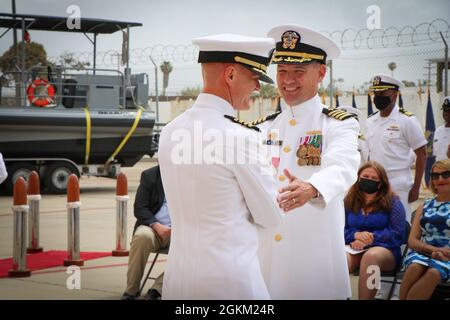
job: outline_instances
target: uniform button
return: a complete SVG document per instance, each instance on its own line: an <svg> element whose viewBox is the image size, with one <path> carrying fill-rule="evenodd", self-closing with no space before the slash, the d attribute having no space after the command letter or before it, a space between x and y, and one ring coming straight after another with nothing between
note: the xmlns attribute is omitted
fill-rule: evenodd
<svg viewBox="0 0 450 320"><path fill-rule="evenodd" d="M295 126L297 123L298 122L294 119L291 119L289 122L289 123L291 126Z"/></svg>
<svg viewBox="0 0 450 320"><path fill-rule="evenodd" d="M276 234L274 238L276 242L277 241L278 242L282 240L282 236L280 234Z"/></svg>
<svg viewBox="0 0 450 320"><path fill-rule="evenodd" d="M283 149L284 152L287 153L291 151L291 149L289 145L287 147L286 145Z"/></svg>
<svg viewBox="0 0 450 320"><path fill-rule="evenodd" d="M279 177L279 181L283 182L286 178L284 175L280 175Z"/></svg>

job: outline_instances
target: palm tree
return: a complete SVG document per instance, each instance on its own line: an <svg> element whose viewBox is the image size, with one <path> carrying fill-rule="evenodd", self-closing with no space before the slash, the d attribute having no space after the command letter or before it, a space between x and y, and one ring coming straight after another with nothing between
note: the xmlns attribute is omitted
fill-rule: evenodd
<svg viewBox="0 0 450 320"><path fill-rule="evenodd" d="M173 67L169 61L162 61L164 62L160 65L160 69L163 74L163 96L167 95L166 94L166 88L168 87L169 79L169 74L172 72L173 68Z"/></svg>
<svg viewBox="0 0 450 320"><path fill-rule="evenodd" d="M394 71L396 68L396 63L394 62L392 62L388 64L388 68L391 70L391 74L392 76L394 75Z"/></svg>

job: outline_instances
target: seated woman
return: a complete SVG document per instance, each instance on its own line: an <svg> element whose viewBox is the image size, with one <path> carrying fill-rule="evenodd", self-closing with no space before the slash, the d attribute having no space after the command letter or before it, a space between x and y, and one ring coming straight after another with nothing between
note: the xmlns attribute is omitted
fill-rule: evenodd
<svg viewBox="0 0 450 320"><path fill-rule="evenodd" d="M355 250L368 250L354 254L347 253L349 272L353 272L359 266L359 300L373 299L377 293L377 289L368 288L368 279L374 272L371 266L378 266L381 271L391 271L401 264L401 256L400 247L405 241L405 210L400 200L391 190L385 169L377 162L369 161L359 168L358 175L358 180L350 189L344 200L346 220L345 227L345 243Z"/></svg>
<svg viewBox="0 0 450 320"><path fill-rule="evenodd" d="M408 245L412 249L405 259L404 264L407 268L403 278L400 290L400 299L405 300L410 300L429 299L432 295L437 285L442 282L448 282L450 275L450 164L450 159L438 161L432 166L431 173L431 189L436 196L430 199L426 199L423 204L417 209L408 241Z"/></svg>

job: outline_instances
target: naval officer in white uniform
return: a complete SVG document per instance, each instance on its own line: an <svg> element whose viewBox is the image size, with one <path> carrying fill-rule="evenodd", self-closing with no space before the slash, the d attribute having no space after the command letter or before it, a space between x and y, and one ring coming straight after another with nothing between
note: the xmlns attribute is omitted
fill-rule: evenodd
<svg viewBox="0 0 450 320"><path fill-rule="evenodd" d="M369 160L378 162L385 168L393 191L398 195L405 209L407 222L411 220L411 208L409 204L418 199L420 188L425 166L427 141L417 119L413 114L399 107L396 103L399 90L403 85L397 78L384 74L377 74L372 79L371 89L374 93L374 104L379 111L371 115L366 122L367 127L366 140ZM415 176L413 180L411 173L411 167L414 161L414 153L416 157L415 164Z"/></svg>
<svg viewBox="0 0 450 320"><path fill-rule="evenodd" d="M367 161L367 156L368 158L367 151L365 137L361 132L360 132L358 136L358 149L361 158L360 165ZM360 128L364 126L364 124L362 121L362 112L358 109L352 106L345 105L341 105L336 109L342 110L348 113L353 114L358 121L360 125Z"/></svg>
<svg viewBox="0 0 450 320"><path fill-rule="evenodd" d="M259 129L235 119L238 110L247 110L250 105L250 94L260 88L259 80L272 82L265 73L273 52L274 42L271 38L255 38L227 34L194 39L193 43L199 46L199 61L202 65L204 86L193 107L173 120L162 130L159 147L159 160L164 188L172 220L172 235L163 288L163 299L270 299L261 272L257 254L258 246L258 228L273 227L280 223L282 214L276 203L277 190L274 177L270 173L270 167L265 153L260 152L261 144Z"/></svg>
<svg viewBox="0 0 450 320"><path fill-rule="evenodd" d="M273 121L265 125L267 138L264 142L277 150L272 153L272 162L281 193L278 199L280 207L284 210L292 210L283 220L281 225L261 232L260 254L262 269L272 299L345 299L351 296L351 292L345 250L344 235L345 217L343 198L348 189L356 180L360 157L357 148L359 125L352 115L337 109L330 109L323 105L318 94L318 85L324 79L326 71L326 60L337 58L341 51L332 40L311 29L296 25L285 25L271 29L268 35L276 40L276 48L272 62L277 64L277 86L287 107L277 116L268 116Z"/></svg>
<svg viewBox="0 0 450 320"><path fill-rule="evenodd" d="M442 107L442 115L445 123L437 128L434 134L433 143L433 154L436 158L435 157L435 161L444 160L450 157L447 154L449 150L450 146L450 96L446 96L444 100Z"/></svg>

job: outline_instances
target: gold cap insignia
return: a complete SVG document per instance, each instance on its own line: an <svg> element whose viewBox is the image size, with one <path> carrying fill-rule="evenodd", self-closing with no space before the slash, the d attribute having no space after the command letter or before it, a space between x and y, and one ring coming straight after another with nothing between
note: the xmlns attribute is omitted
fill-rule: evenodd
<svg viewBox="0 0 450 320"><path fill-rule="evenodd" d="M373 80L373 85L375 86L379 85L381 81L381 77L379 76L375 76Z"/></svg>
<svg viewBox="0 0 450 320"><path fill-rule="evenodd" d="M287 31L283 33L282 38L283 45L282 45L284 49L291 49L291 50L295 49L297 42L301 41L300 40L300 35L297 33L293 31Z"/></svg>

